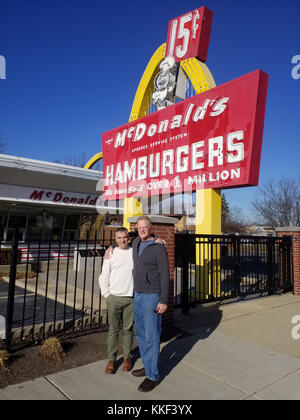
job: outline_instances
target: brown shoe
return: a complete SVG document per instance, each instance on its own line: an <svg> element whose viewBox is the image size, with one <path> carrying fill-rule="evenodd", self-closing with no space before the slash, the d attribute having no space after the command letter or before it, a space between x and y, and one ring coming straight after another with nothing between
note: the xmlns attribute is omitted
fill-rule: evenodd
<svg viewBox="0 0 300 420"><path fill-rule="evenodd" d="M113 361L108 361L108 363L106 367L105 372L107 374L114 374L115 372L115 362Z"/></svg>
<svg viewBox="0 0 300 420"><path fill-rule="evenodd" d="M132 375L138 377L142 377L146 375L145 370L145 368L143 368L136 370L132 371Z"/></svg>
<svg viewBox="0 0 300 420"><path fill-rule="evenodd" d="M159 381L154 381L147 378L145 378L145 379L140 385L138 388L139 391L142 392L149 392L153 390L159 383Z"/></svg>
<svg viewBox="0 0 300 420"><path fill-rule="evenodd" d="M122 370L127 372L131 371L132 367L132 363L130 358L124 358Z"/></svg>

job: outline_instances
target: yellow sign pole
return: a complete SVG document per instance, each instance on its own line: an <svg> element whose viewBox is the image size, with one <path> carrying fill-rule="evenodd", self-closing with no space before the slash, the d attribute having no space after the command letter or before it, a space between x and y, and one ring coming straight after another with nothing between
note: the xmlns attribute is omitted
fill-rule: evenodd
<svg viewBox="0 0 300 420"><path fill-rule="evenodd" d="M221 235L221 191L217 189L201 189L196 191L196 234L202 234Z"/></svg>
<svg viewBox="0 0 300 420"><path fill-rule="evenodd" d="M196 265L195 269L196 283L196 296L202 300L206 299L210 296L219 297L221 292L220 287L220 245L214 244L207 239L201 238L196 247ZM213 189L201 189L196 191L196 235L221 235L221 191Z"/></svg>
<svg viewBox="0 0 300 420"><path fill-rule="evenodd" d="M128 218L130 217L139 216L143 214L143 210L142 203L137 200L138 199L132 198L125 198L124 201L124 209L123 222L123 226L130 230L130 223L128 222Z"/></svg>

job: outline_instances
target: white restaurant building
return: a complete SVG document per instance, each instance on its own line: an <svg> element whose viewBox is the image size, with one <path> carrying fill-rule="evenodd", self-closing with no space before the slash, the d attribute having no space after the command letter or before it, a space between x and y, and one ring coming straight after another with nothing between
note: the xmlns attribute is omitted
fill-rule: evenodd
<svg viewBox="0 0 300 420"><path fill-rule="evenodd" d="M24 243L28 241L50 241L55 240L66 241L76 241L81 232L92 227L100 213L107 214L106 224L122 224L122 217L118 210L99 205L100 198L103 192L102 172L60 164L0 154L0 242L11 242L15 226L19 227L19 240Z"/></svg>

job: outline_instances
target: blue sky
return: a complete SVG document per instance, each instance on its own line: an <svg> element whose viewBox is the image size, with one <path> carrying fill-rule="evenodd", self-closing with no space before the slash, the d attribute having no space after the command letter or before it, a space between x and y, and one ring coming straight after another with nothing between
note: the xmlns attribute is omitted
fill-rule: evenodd
<svg viewBox="0 0 300 420"><path fill-rule="evenodd" d="M84 152L89 157L101 150L101 137L102 133L127 122L138 83L151 56L166 39L169 20L205 4L214 12L214 17L207 63L218 85L260 68L270 75L261 165L260 184L286 176L300 175L300 81L292 78L292 57L300 54L300 0L273 1L267 0L226 0L207 0L202 3L198 0L155 0L151 2L131 1L103 2L99 0L11 0L7 3L2 0L0 8L0 54L6 58L7 68L7 80L0 80L0 137L7 145L4 151L8 154L49 161L68 155L75 155ZM249 205L257 191L256 187L226 191L226 196L231 206L239 207L245 215L249 215Z"/></svg>

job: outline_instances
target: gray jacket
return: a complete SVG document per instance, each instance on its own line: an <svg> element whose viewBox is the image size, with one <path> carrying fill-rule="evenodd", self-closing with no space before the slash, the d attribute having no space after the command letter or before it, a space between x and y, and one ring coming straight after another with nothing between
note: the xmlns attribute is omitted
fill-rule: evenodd
<svg viewBox="0 0 300 420"><path fill-rule="evenodd" d="M145 249L140 258L138 255L138 248L141 240L138 236L132 243L133 251L133 257L134 267L133 271L134 291L141 293L156 294L160 294L160 303L168 305L168 298L170 277L167 251L164 245L158 244L151 244Z"/></svg>

